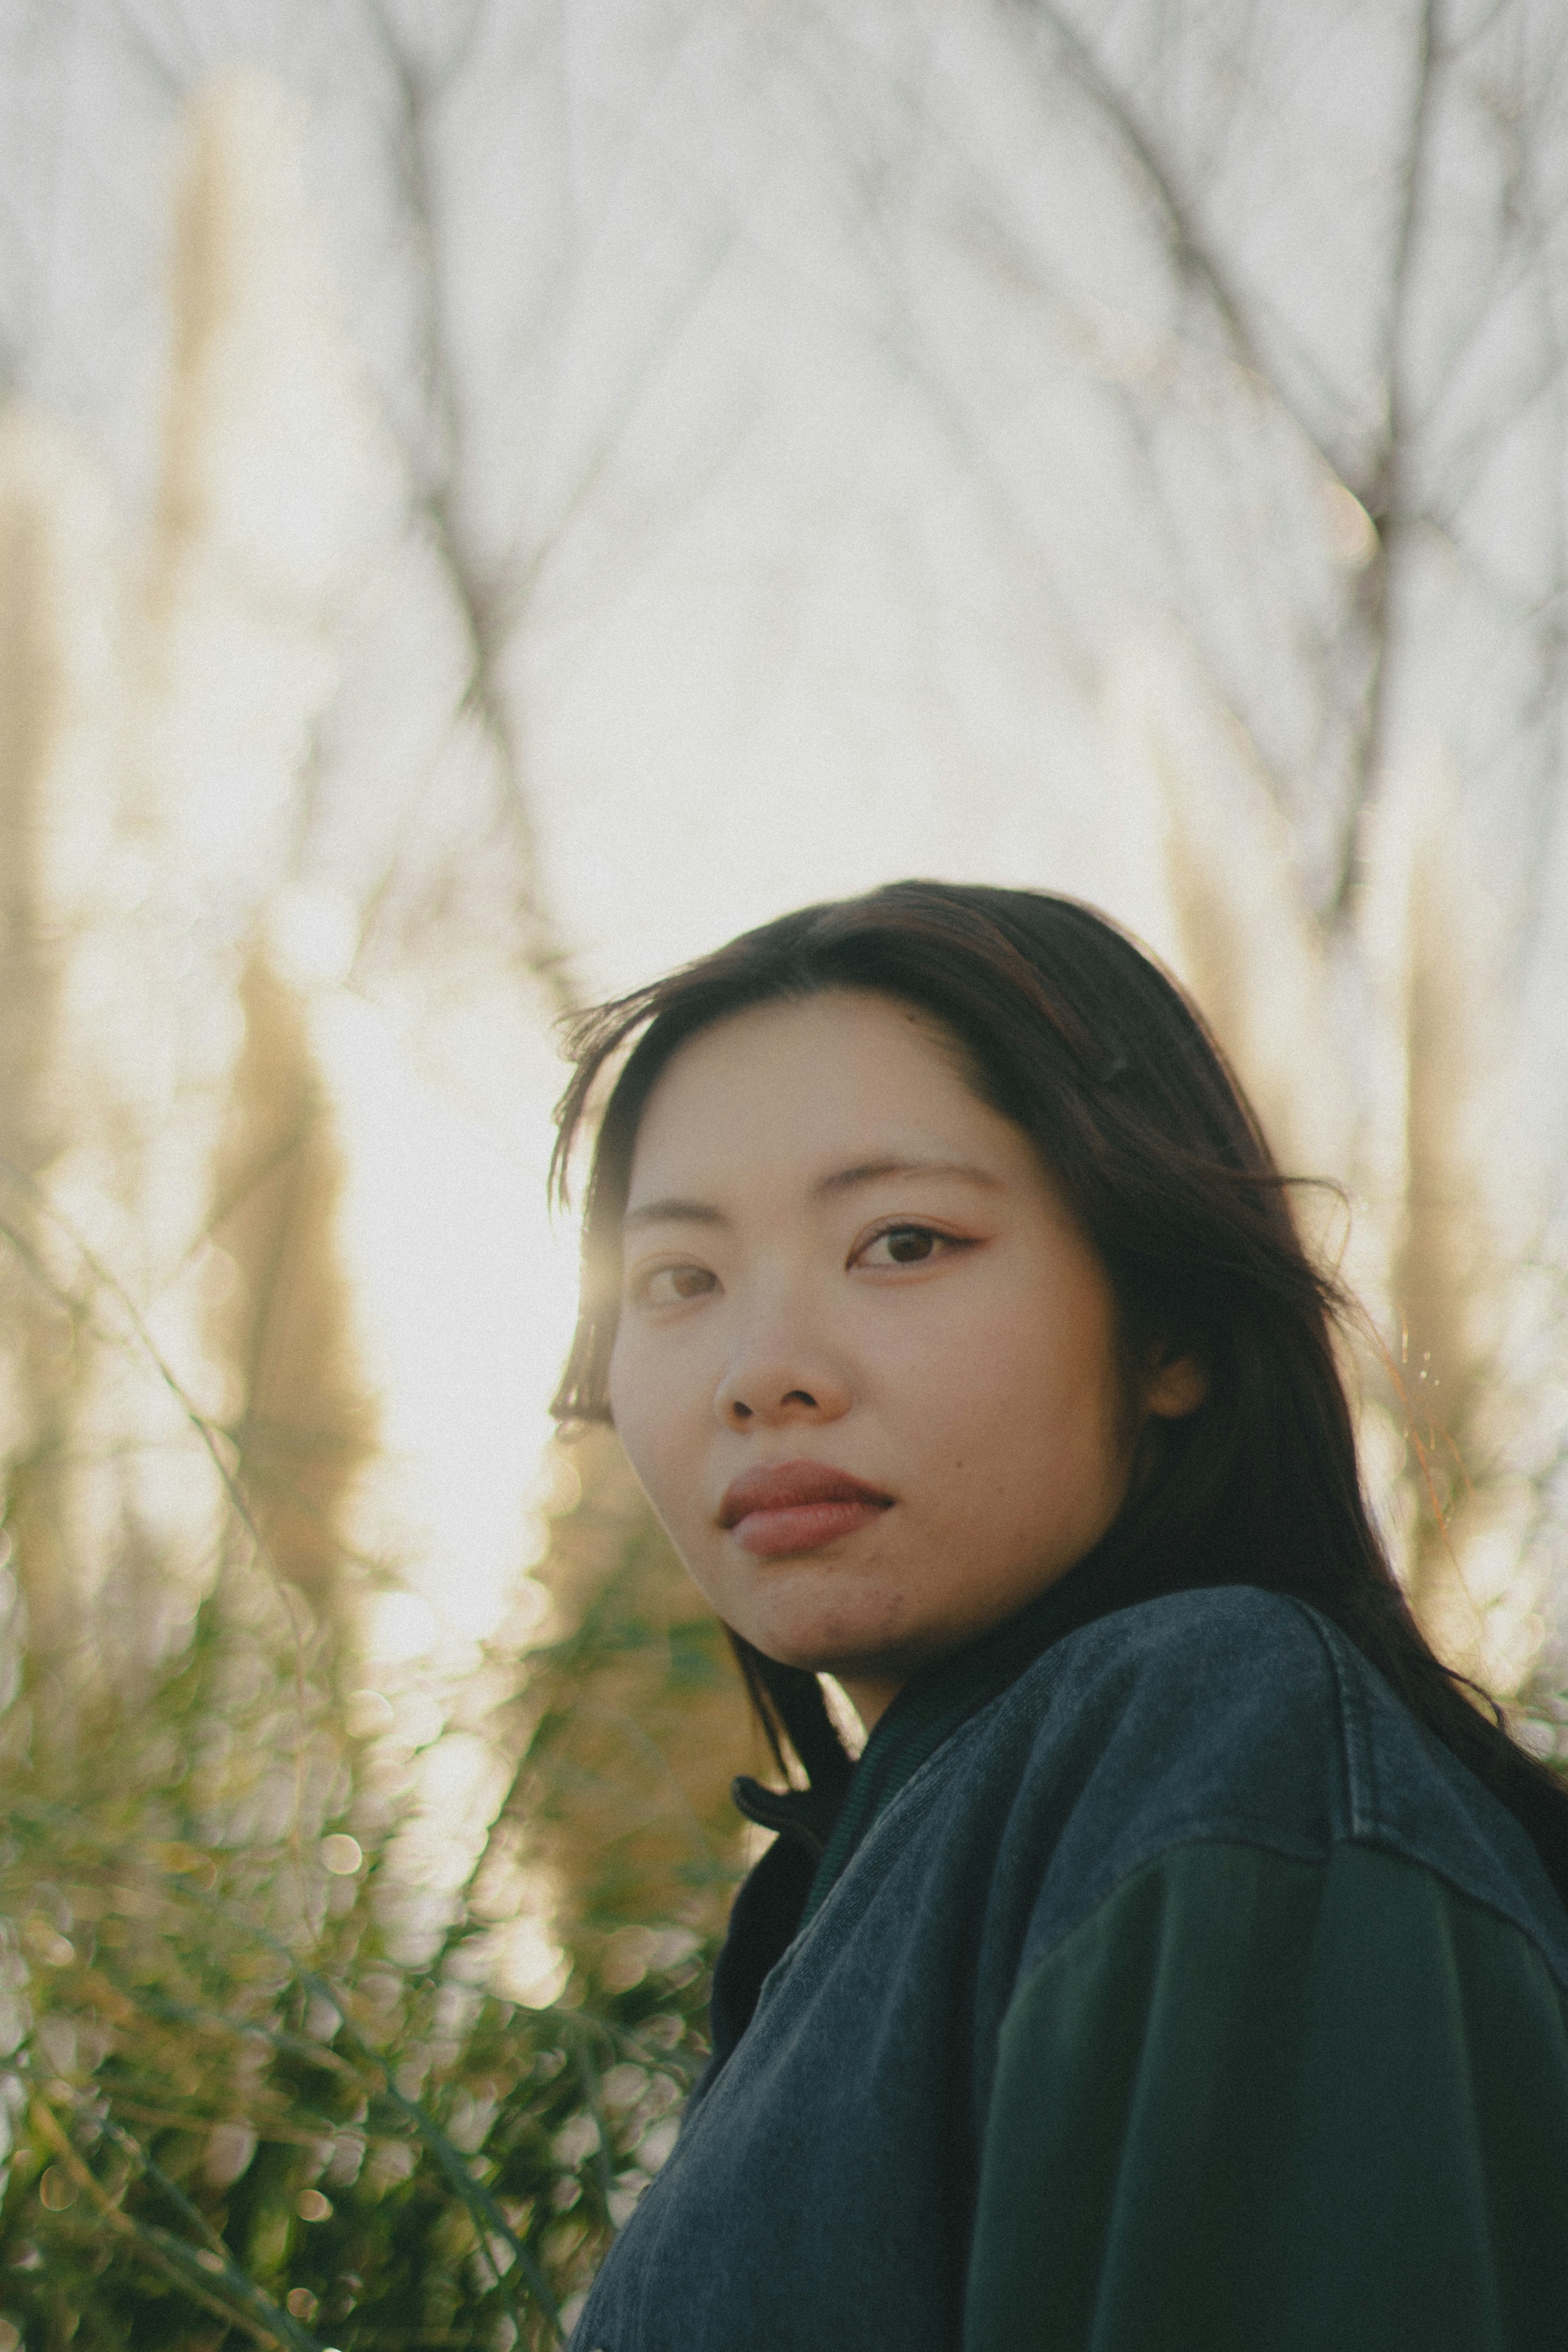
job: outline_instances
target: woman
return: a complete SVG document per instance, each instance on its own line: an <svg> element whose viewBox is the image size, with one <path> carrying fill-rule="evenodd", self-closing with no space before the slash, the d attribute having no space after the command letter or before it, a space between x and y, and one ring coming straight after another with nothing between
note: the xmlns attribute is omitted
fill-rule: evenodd
<svg viewBox="0 0 1568 2352"><path fill-rule="evenodd" d="M779 1759L789 1743L810 1785L737 1794L778 1836L740 1891L713 1990L713 2054L674 2152L603 2265L573 2341L588 2352L1347 2352L1568 2342L1568 1798L1458 1689L1416 1629L1369 1524L1330 1331L1334 1289L1307 1261L1258 1127L1192 1008L1126 938L1086 907L1033 892L908 882L776 921L581 1023L559 1140L562 1167L606 1060L635 1038L603 1111L586 1197L583 1311L557 1405L563 1419L611 1418L686 1566L726 1622ZM870 1729L852 1768L826 1712L819 1674L837 1676Z"/></svg>

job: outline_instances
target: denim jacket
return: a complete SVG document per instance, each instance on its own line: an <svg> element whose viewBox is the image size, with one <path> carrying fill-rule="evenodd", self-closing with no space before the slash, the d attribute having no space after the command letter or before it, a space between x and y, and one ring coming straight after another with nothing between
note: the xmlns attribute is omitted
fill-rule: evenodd
<svg viewBox="0 0 1568 2352"><path fill-rule="evenodd" d="M1305 1604L1247 1586L1181 1591L1071 1630L937 1741L842 1852L760 1988L754 2012L692 2096L675 2147L604 2262L572 2340L581 2352L1465 2352L1568 2340L1568 1917L1514 1817L1419 1724L1343 1634Z"/></svg>

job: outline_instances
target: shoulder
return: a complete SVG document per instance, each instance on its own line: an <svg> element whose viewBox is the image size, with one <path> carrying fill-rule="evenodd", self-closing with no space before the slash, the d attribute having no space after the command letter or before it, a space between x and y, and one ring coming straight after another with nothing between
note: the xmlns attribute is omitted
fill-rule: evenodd
<svg viewBox="0 0 1568 2352"><path fill-rule="evenodd" d="M1094 1811L1191 1834L1233 1834L1264 1827L1311 1856L1367 1820L1379 1784L1367 1758L1367 1717L1376 1707L1364 1662L1318 1613L1293 1600L1252 1586L1188 1591L1117 1612L1068 1635L1032 1664L1008 1696L1011 1738L1028 1748L1027 1780L1079 1781Z"/></svg>
<svg viewBox="0 0 1568 2352"><path fill-rule="evenodd" d="M1171 2309L1189 2318L1192 2343L1233 2347L1279 2342L1293 2311L1309 2314L1313 2345L1460 2348L1559 2340L1568 2221L1561 2183L1568 2162L1568 2011L1540 1952L1511 1925L1453 1892L1434 1873L1365 1844L1343 1843L1323 1864L1285 1860L1249 1843L1186 1845L1137 1874L1021 1979L1002 2020L989 2082L967 2315L976 2343L1168 2344Z"/></svg>
<svg viewBox="0 0 1568 2352"><path fill-rule="evenodd" d="M1425 1867L1525 1930L1568 1981L1568 1921L1527 1836L1510 1812L1413 1717L1346 1636L1306 1604L1252 1586L1187 1591L1119 1612L1069 1635L1036 1662L988 1715L974 1762L1007 1782L1009 1821L1000 1860L1037 1890L1030 1943L1037 1951L1071 1929L1131 1874L1174 1848L1197 1842L1242 1842L1301 1862L1327 1862L1346 1843L1375 1847Z"/></svg>
<svg viewBox="0 0 1568 2352"><path fill-rule="evenodd" d="M1032 1696L1048 1701L1060 1730L1071 1723L1083 1735L1099 1727L1161 1743L1179 1738L1189 1769L1208 1751L1229 1769L1242 1753L1277 1745L1281 1734L1335 1744L1343 1735L1346 1679L1358 1684L1367 1668L1336 1629L1305 1604L1255 1586L1225 1586L1187 1591L1120 1610L1069 1634L1034 1664L1020 1682L1018 1694L1026 1709Z"/></svg>

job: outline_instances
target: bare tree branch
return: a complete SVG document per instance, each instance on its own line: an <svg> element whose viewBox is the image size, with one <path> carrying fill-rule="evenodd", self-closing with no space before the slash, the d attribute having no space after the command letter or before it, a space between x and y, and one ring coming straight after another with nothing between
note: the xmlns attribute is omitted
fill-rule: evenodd
<svg viewBox="0 0 1568 2352"><path fill-rule="evenodd" d="M1167 247L1178 277L1199 290L1219 324L1234 361L1260 381L1323 466L1340 479L1348 479L1354 467L1328 449L1320 432L1304 415L1263 354L1244 301L1212 245L1200 233L1193 205L1184 194L1175 163L1162 153L1151 130L1138 117L1125 93L1115 87L1079 30L1054 0L1009 0L1049 25L1070 76L1109 126L1136 170L1164 226ZM1295 346L1292 355L1306 372L1318 374L1311 355Z"/></svg>
<svg viewBox="0 0 1568 2352"><path fill-rule="evenodd" d="M570 1013L576 1005L567 977L567 954L543 896L538 832L526 784L515 722L497 673L497 655L504 637L492 598L464 543L455 509L456 405L442 310L441 282L435 260L426 123L433 94L420 70L399 43L382 6L371 9L396 81L400 103L398 152L406 212L423 282L425 402L434 427L437 451L417 503L459 608L472 657L462 706L476 718L506 779L508 824L518 853L521 884L517 913L524 967L542 985L559 1013Z"/></svg>
<svg viewBox="0 0 1568 2352"><path fill-rule="evenodd" d="M1439 0L1422 0L1409 125L1401 175L1385 325L1383 374L1386 389L1384 431L1373 474L1357 491L1376 531L1376 545L1358 581L1355 618L1368 650L1369 665L1360 719L1352 751L1346 808L1342 821L1337 872L1326 911L1329 929L1342 929L1350 917L1369 814L1385 762L1391 660L1396 619L1394 569L1409 520L1409 436L1414 394L1409 365L1408 330L1429 143L1440 65Z"/></svg>
<svg viewBox="0 0 1568 2352"><path fill-rule="evenodd" d="M735 248L736 226L711 240L654 324L621 384L554 514L529 533L529 544L517 546L481 567L465 541L456 499L460 429L454 373L442 311L441 276L434 247L434 195L430 178L427 118L441 91L400 46L382 0L371 0L371 12L395 79L400 102L398 150L405 207L423 281L424 399L435 446L434 462L414 470L420 484L415 508L456 600L473 659L459 709L476 719L507 782L507 821L525 881L517 910L524 967L543 985L559 1013L577 1009L568 973L569 956L542 889L538 837L527 781L518 716L499 678L500 663L546 572L622 445L653 379ZM709 452L708 479L726 461L724 451ZM467 29L470 45L476 25L476 13Z"/></svg>

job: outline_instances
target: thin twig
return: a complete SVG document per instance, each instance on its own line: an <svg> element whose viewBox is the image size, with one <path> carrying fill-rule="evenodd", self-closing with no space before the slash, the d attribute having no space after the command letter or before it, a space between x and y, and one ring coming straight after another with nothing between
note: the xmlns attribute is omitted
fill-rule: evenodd
<svg viewBox="0 0 1568 2352"><path fill-rule="evenodd" d="M30 1195L44 1216L68 1239L93 1280L117 1302L128 1320L135 1339L205 1451L252 1545L252 1558L270 1581L286 1617L291 1637L298 1735L294 1754L295 1801L293 1833L297 1868L304 1872L298 1842L304 1808L308 1707L304 1637L291 1593L278 1573L243 1490L220 1445L218 1426L198 1410L158 1345L130 1292L52 1202L38 1181L11 1161L0 1160L0 1171ZM25 1236L7 1222L0 1220L0 1237L8 1240L60 1302L87 1319L87 1308L56 1282ZM95 1335L113 1345L117 1336L93 1324Z"/></svg>
<svg viewBox="0 0 1568 2352"><path fill-rule="evenodd" d="M1368 650L1368 671L1350 768L1348 802L1342 825L1340 852L1326 918L1331 929L1343 928L1351 913L1367 824L1385 760L1388 700L1396 623L1394 566L1410 520L1407 509L1412 392L1409 374L1408 335L1417 241L1439 65L1439 0L1424 0L1420 16L1410 121L1401 180L1385 341L1385 414L1380 449L1371 478L1357 492L1376 530L1376 546L1357 583L1357 614Z"/></svg>
<svg viewBox="0 0 1568 2352"><path fill-rule="evenodd" d="M496 678L495 654L500 628L464 545L453 497L457 431L457 403L442 311L441 288L434 260L434 207L426 123L431 96L418 69L395 36L383 8L377 5L370 10L397 87L400 105L399 152L406 212L423 280L426 393L440 448L438 462L415 500L459 610L472 658L461 706L475 716L506 778L507 814L522 867L520 913L525 968L543 985L558 1013L567 1015L578 1008L566 977L567 953L542 898L540 849L535 819L524 782L514 719Z"/></svg>
<svg viewBox="0 0 1568 2352"><path fill-rule="evenodd" d="M1338 479L1344 472L1263 354L1242 298L1211 243L1200 233L1193 205L1184 194L1175 164L1164 154L1151 129L1138 116L1126 95L1110 80L1088 42L1055 0L1025 0L1026 11L1048 24L1071 79L1111 128L1134 167L1165 225L1167 246L1179 276L1200 289L1222 330L1233 360L1261 383L1326 469Z"/></svg>

